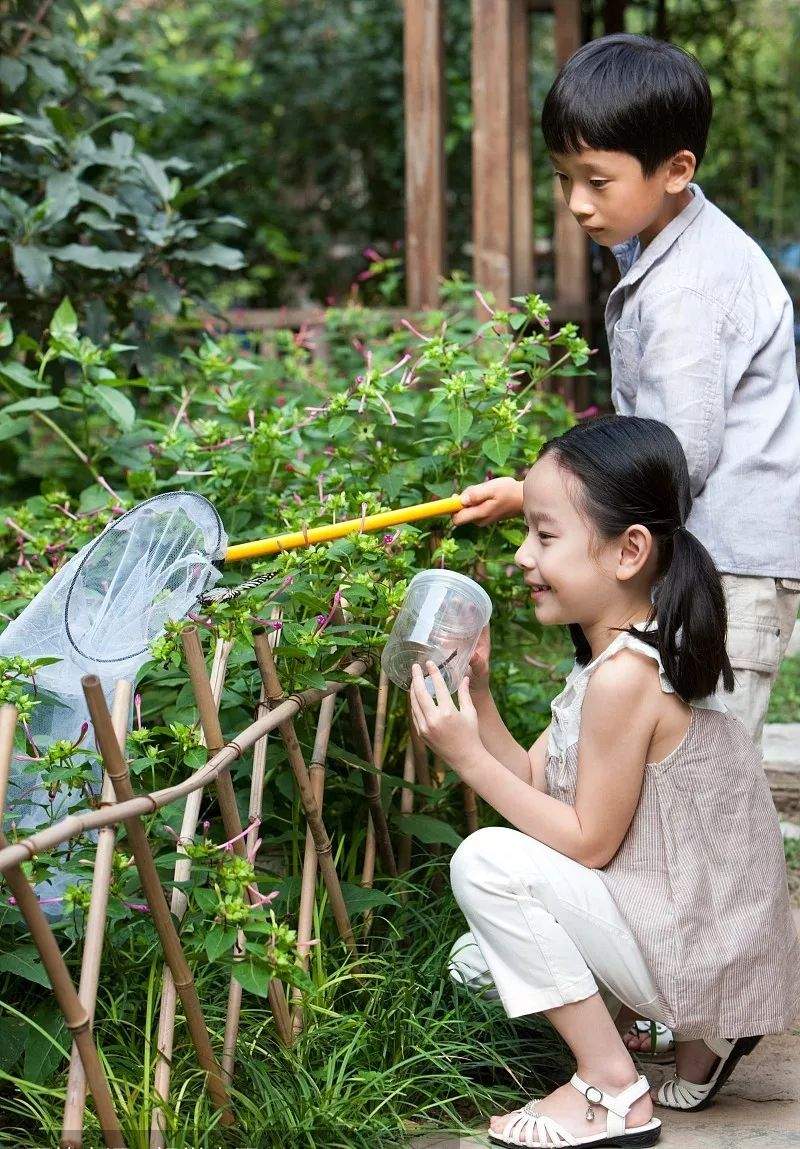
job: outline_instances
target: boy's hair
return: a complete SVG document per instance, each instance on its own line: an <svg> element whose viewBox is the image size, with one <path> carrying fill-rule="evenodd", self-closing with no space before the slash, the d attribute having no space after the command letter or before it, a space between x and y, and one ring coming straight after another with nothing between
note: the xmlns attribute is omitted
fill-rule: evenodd
<svg viewBox="0 0 800 1149"><path fill-rule="evenodd" d="M628 153L640 161L645 178L653 175L660 165L684 148L693 152L698 167L704 154L712 113L712 98L707 76L696 58L673 45L644 36L621 33L602 37L585 44L564 64L545 100L541 122L547 149L552 153L577 153L586 148Z"/></svg>
<svg viewBox="0 0 800 1149"><path fill-rule="evenodd" d="M639 631L634 625L625 629L659 651L666 676L676 693L687 703L714 693L720 674L726 691L734 688L733 672L726 650L727 611L721 578L707 549L684 525L692 504L687 461L679 439L665 423L643 417L610 415L583 422L544 444L538 458L550 455L565 473L577 480L574 501L598 539L605 543L617 538L634 523L647 527L653 537L657 561L649 621L657 621L656 631ZM591 661L591 649L580 624L569 625L579 666Z"/></svg>

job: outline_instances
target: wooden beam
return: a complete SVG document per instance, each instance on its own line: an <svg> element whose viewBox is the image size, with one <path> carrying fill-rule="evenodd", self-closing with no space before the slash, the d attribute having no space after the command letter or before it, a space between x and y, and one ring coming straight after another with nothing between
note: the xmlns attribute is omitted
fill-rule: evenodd
<svg viewBox="0 0 800 1149"><path fill-rule="evenodd" d="M533 291L534 275L533 198L532 171L532 141L529 86L530 70L529 54L530 46L530 17L527 0L510 0L511 34L510 98L511 102L511 183L512 217L511 289L514 296Z"/></svg>
<svg viewBox="0 0 800 1149"><path fill-rule="evenodd" d="M472 145L473 162L472 181L473 214L474 277L478 285L492 292L498 306L507 308L512 290L512 269L511 116L511 25L510 6L507 0L499 4L490 0L472 0L472 88L473 122Z"/></svg>
<svg viewBox="0 0 800 1149"><path fill-rule="evenodd" d="M443 0L405 0L404 15L405 169L405 212L407 304L411 308L434 307L438 305L440 281L445 269L446 208L445 201L444 124L445 89L443 49Z"/></svg>
<svg viewBox="0 0 800 1149"><path fill-rule="evenodd" d="M574 317L579 323L588 312L589 296L589 278L588 241L569 210L556 180L555 194L555 294L560 303L574 309ZM582 44L581 0L554 0L556 62L559 68Z"/></svg>

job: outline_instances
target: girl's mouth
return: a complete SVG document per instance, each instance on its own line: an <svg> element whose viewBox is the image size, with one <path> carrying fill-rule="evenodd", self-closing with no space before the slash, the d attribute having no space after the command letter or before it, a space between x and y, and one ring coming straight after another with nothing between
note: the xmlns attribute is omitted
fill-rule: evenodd
<svg viewBox="0 0 800 1149"><path fill-rule="evenodd" d="M550 587L544 584L531 584L531 595L534 599L539 598L550 591Z"/></svg>

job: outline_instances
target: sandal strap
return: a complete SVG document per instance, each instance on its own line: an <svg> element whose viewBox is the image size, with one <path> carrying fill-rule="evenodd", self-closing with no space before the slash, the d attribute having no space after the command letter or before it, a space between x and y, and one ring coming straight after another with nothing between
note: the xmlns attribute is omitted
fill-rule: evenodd
<svg viewBox="0 0 800 1149"><path fill-rule="evenodd" d="M551 1146L555 1149L578 1145L579 1141L560 1124L550 1117L539 1113L525 1106L522 1110L512 1113L502 1132L507 1144L513 1146L517 1146L534 1145L533 1137L539 1146L547 1147Z"/></svg>
<svg viewBox="0 0 800 1149"><path fill-rule="evenodd" d="M586 1082L575 1073L569 1083L585 1097L589 1105L600 1105L608 1111L607 1132L609 1137L618 1137L625 1132L627 1116L634 1102L649 1092L649 1083L646 1077L640 1075L636 1081L616 1095L611 1095Z"/></svg>

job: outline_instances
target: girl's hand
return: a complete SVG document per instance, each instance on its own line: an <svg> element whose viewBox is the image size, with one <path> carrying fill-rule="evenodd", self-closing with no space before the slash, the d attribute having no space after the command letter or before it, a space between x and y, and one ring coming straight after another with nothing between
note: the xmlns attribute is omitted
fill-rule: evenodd
<svg viewBox="0 0 800 1149"><path fill-rule="evenodd" d="M489 683L491 642L490 633L490 623L483 628L478 643L469 663L470 679L470 685L473 690L483 690L488 689Z"/></svg>
<svg viewBox="0 0 800 1149"><path fill-rule="evenodd" d="M459 495L464 507L454 514L452 521L454 525L473 523L486 526L508 517L519 516L522 512L523 496L523 483L511 477L500 477L467 488Z"/></svg>
<svg viewBox="0 0 800 1149"><path fill-rule="evenodd" d="M482 748L479 732L477 715L470 696L469 678L465 677L460 684L458 693L459 709L455 706L440 671L431 660L425 665L436 690L436 700L432 698L425 687L422 667L418 664L413 665L410 698L412 717L417 731L430 749L457 771L471 761L477 748Z"/></svg>

